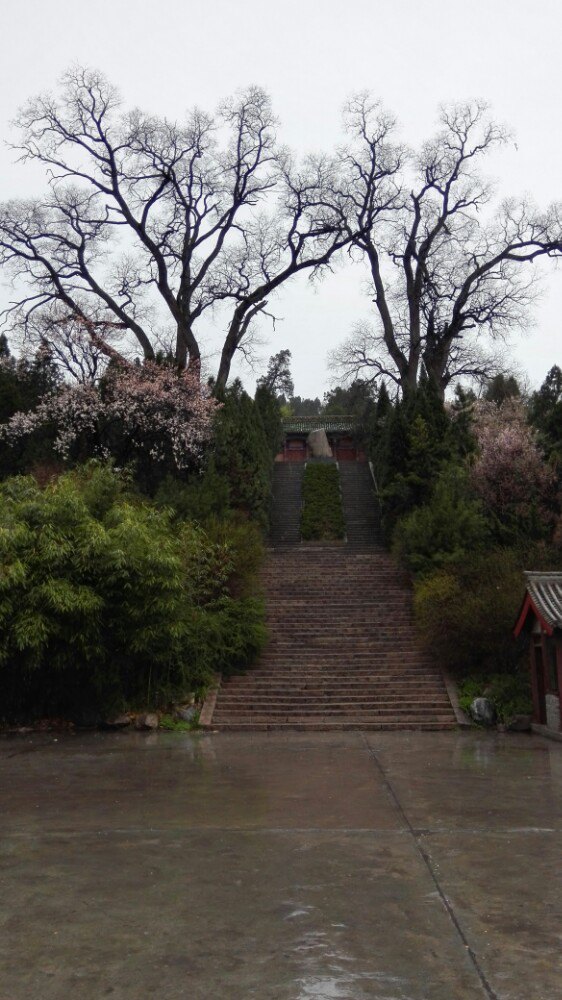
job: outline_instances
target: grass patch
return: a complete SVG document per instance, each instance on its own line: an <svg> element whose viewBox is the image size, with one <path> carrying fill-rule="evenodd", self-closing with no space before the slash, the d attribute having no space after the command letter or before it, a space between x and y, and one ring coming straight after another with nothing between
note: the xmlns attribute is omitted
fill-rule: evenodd
<svg viewBox="0 0 562 1000"><path fill-rule="evenodd" d="M159 728L166 731L177 732L188 732L199 728L198 717L191 722L184 721L176 718L170 714L165 714L160 717L159 724Z"/></svg>
<svg viewBox="0 0 562 1000"><path fill-rule="evenodd" d="M303 480L303 509L301 517L301 536L304 541L331 541L342 540L345 536L345 524L340 489L339 469L333 464L307 464Z"/></svg>

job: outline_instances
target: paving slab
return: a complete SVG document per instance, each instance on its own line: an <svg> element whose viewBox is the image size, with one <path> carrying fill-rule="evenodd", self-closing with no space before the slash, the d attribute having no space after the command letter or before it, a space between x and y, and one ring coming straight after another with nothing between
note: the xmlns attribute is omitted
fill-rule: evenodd
<svg viewBox="0 0 562 1000"><path fill-rule="evenodd" d="M529 829L525 831L493 832L488 835L460 833L453 836L438 834L424 838L424 844L441 887L448 899L463 931L477 953L484 974L502 1000L522 1000L525 996L537 1000L549 1000L562 996L562 911L561 898L562 834Z"/></svg>
<svg viewBox="0 0 562 1000"><path fill-rule="evenodd" d="M9 807L0 811L0 832L141 828L176 829L197 828L340 828L398 829L405 825L381 782L374 780L372 764L362 741L352 734L336 734L322 741L298 736L272 738L230 734L210 735L148 734L84 734L38 743L34 753L28 743L25 752L0 757L0 787L7 790Z"/></svg>
<svg viewBox="0 0 562 1000"><path fill-rule="evenodd" d="M421 829L483 829L530 828L562 829L562 745L531 734L498 734L481 730L455 733L366 733L364 738L382 768L414 827Z"/></svg>
<svg viewBox="0 0 562 1000"><path fill-rule="evenodd" d="M0 741L0 1000L95 1000L107 996L119 1000L223 1000L562 1000L561 933L561 838L562 746L537 737L458 733L176 734L82 734L58 737L47 734Z"/></svg>
<svg viewBox="0 0 562 1000"><path fill-rule="evenodd" d="M2 856L8 870L2 888L11 900L10 915L2 927L2 948L6 951L1 998L40 997L44 1000L139 997L256 1000L333 997L423 1000L480 1000L481 994L467 959L409 840L376 839L363 832L200 832L72 837L51 835L40 844L41 867L34 842L16 840Z"/></svg>

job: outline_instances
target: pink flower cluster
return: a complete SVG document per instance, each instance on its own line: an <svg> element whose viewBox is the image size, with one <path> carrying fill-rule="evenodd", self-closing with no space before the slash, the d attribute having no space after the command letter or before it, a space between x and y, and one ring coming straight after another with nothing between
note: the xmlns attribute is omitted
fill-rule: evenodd
<svg viewBox="0 0 562 1000"><path fill-rule="evenodd" d="M479 402L474 410L474 426L478 444L478 454L471 471L471 478L475 490L491 510L501 519L509 514L525 518L534 509L546 523L552 519L546 504L554 486L554 475L544 458L537 444L534 431L527 422L524 404L518 399L508 399L499 407L493 403Z"/></svg>
<svg viewBox="0 0 562 1000"><path fill-rule="evenodd" d="M56 430L55 448L66 459L73 445L84 432L103 443L103 429L116 422L133 449L144 450L156 462L171 457L178 470L184 469L200 455L204 444L210 439L213 417L217 404L206 387L201 384L196 374L188 370L180 371L171 366L148 361L141 365L123 363L108 370L101 388L86 384L67 385L43 399L33 413L16 413L0 432L5 441L14 442L41 427L52 425ZM108 447L99 442L96 453L108 458Z"/></svg>

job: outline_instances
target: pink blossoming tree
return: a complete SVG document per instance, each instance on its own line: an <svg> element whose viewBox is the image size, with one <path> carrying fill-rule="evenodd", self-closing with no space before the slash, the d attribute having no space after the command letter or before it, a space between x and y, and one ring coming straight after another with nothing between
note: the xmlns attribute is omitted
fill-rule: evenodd
<svg viewBox="0 0 562 1000"><path fill-rule="evenodd" d="M110 366L100 388L89 384L67 385L44 397L33 412L16 414L0 430L5 441L12 444L39 429L50 426L55 428L55 448L65 460L86 446L88 454L106 458L113 457L121 461L140 459L146 462L171 466L180 472L197 462L211 434L213 416L218 405L207 389L200 384L197 373L147 360L142 366L123 362Z"/></svg>
<svg viewBox="0 0 562 1000"><path fill-rule="evenodd" d="M551 529L553 521L552 504L554 488L554 477L538 446L535 433L528 423L524 404L519 398L509 398L501 406L479 401L474 410L474 427L478 444L478 453L471 470L472 486L502 527L533 534L542 534Z"/></svg>

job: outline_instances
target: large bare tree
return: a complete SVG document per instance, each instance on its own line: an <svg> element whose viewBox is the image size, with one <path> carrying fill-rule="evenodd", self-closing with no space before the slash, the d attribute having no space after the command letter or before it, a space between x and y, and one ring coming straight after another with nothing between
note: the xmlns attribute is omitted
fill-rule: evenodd
<svg viewBox="0 0 562 1000"><path fill-rule="evenodd" d="M442 108L439 131L414 155L394 143L395 121L364 95L349 102L346 123L352 139L341 155L347 178L348 227L355 230L354 249L368 265L376 317L372 325L362 325L332 356L340 372L352 379L358 376L392 380L404 389L416 385L422 364L443 393L453 378L492 375L501 368L501 341L511 329L522 324L537 290L531 263L540 257L559 256L562 250L562 220L558 205L542 213L524 200L506 200L494 211L490 204L493 191L480 172L480 161L509 138L504 130L489 119L486 104L474 102ZM387 164L393 148L401 169L391 176L396 195L370 225L362 225L371 199L379 184L378 171Z"/></svg>
<svg viewBox="0 0 562 1000"><path fill-rule="evenodd" d="M226 385L232 360L256 316L265 310L269 296L297 272L318 273L352 237L333 158L309 157L299 167L277 142L275 122L268 97L260 88L251 88L223 104L215 116L194 109L182 125L135 110L123 110L118 94L99 73L78 68L66 74L59 96L44 95L30 101L18 114L18 148L22 161L36 161L46 166L48 196L33 201L10 201L0 206L0 261L10 272L18 295L4 316L25 329L38 311L58 314L62 323L79 322L103 350L105 331L120 329L133 336L147 359L155 356L159 328L173 329L177 364L199 366L202 349L199 331L202 318L220 305L227 317L217 377L218 387Z"/></svg>

